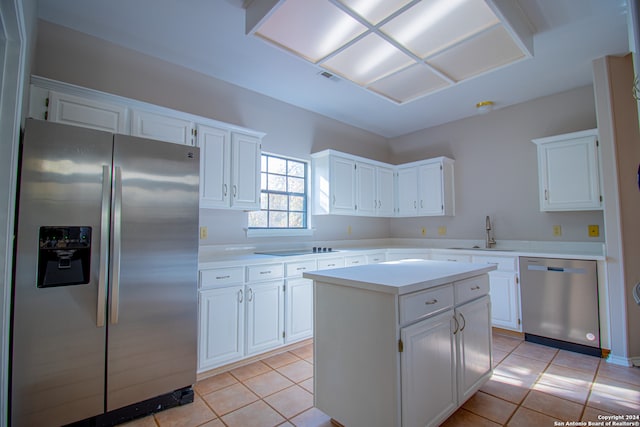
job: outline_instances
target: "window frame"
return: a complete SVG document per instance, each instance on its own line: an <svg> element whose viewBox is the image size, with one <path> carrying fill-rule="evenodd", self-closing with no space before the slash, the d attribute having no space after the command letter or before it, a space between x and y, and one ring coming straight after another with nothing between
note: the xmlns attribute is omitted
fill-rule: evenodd
<svg viewBox="0 0 640 427"><path fill-rule="evenodd" d="M290 211L288 205L286 211L281 212L302 212L305 227L257 227L250 224L250 215L247 215L247 225L246 232L248 237L275 236L301 236L314 234L311 225L311 208L310 210L311 197L310 193L311 187L311 166L310 161L289 156L267 152L261 152L260 183L260 199L263 194L274 194L290 196L303 196L304 211ZM270 172L268 170L268 161L270 157L304 164L304 193L291 192L287 191L272 191L262 188L262 175L267 173L267 183ZM267 171L262 170L263 160L266 156ZM286 174L273 174L280 176L289 177L288 170ZM270 210L267 208L267 222ZM299 178L296 175L291 177ZM273 210L277 212L282 210ZM260 211L264 211L261 207Z"/></svg>

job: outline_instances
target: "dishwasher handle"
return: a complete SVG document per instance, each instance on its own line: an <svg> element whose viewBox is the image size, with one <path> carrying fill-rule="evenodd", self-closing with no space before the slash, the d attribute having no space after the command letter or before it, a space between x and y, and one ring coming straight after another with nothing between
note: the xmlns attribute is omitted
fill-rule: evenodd
<svg viewBox="0 0 640 427"><path fill-rule="evenodd" d="M558 272L562 273L581 274L586 274L587 272L585 268L560 267L547 266L543 265L534 265L530 264L526 266L528 270L537 271L541 271Z"/></svg>

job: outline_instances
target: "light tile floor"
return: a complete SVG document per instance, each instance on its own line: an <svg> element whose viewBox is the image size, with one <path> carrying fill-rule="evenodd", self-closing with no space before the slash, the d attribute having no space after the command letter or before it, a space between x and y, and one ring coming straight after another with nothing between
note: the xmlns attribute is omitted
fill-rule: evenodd
<svg viewBox="0 0 640 427"><path fill-rule="evenodd" d="M640 415L640 368L628 368L610 364L598 358L526 342L516 337L494 333L494 376L455 413L442 424L447 427L460 426L554 426L554 422L599 421L601 415ZM125 424L126 427L264 427L285 426L308 427L331 427L330 417L313 407L313 347L309 344L200 381L195 386L195 400L193 404L171 409Z"/></svg>

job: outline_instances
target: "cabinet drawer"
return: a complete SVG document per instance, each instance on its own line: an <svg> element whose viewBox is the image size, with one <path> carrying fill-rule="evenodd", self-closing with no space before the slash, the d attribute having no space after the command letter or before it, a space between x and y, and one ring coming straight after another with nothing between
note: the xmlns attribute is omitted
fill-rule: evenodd
<svg viewBox="0 0 640 427"><path fill-rule="evenodd" d="M318 270L327 269L340 268L345 266L345 262L343 257L339 258L318 259Z"/></svg>
<svg viewBox="0 0 640 427"><path fill-rule="evenodd" d="M363 265L367 264L367 260L365 255L356 255L352 256L346 256L344 262L346 267L347 266L352 266Z"/></svg>
<svg viewBox="0 0 640 427"><path fill-rule="evenodd" d="M285 272L287 277L292 277L301 276L305 272L312 271L316 270L316 260L307 260L305 261L291 262L285 263Z"/></svg>
<svg viewBox="0 0 640 427"><path fill-rule="evenodd" d="M284 276L284 268L283 264L265 264L263 265L256 265L247 267L247 282L250 282L281 278Z"/></svg>
<svg viewBox="0 0 640 427"><path fill-rule="evenodd" d="M405 325L425 317L432 315L445 309L453 307L454 301L454 293L452 285L447 285L442 287L417 292L400 296L399 301L400 324Z"/></svg>
<svg viewBox="0 0 640 427"><path fill-rule="evenodd" d="M471 262L471 255L455 254L438 253L433 253L431 256L431 260L449 261L460 262Z"/></svg>
<svg viewBox="0 0 640 427"><path fill-rule="evenodd" d="M243 284L244 280L243 267L231 267L227 268L200 270L200 288L204 289L209 288L224 287L237 284Z"/></svg>
<svg viewBox="0 0 640 427"><path fill-rule="evenodd" d="M489 276L485 274L483 275L474 277L460 281L454 283L455 297L456 306L463 303L487 294L489 293Z"/></svg>
<svg viewBox="0 0 640 427"><path fill-rule="evenodd" d="M497 266L497 270L506 271L515 271L517 263L516 264L517 258L513 257L482 256L477 256L473 255L473 263L489 264L493 264Z"/></svg>
<svg viewBox="0 0 640 427"><path fill-rule="evenodd" d="M377 253L375 254L371 254L367 255L367 263L372 264L384 262L386 261L386 254L384 253Z"/></svg>

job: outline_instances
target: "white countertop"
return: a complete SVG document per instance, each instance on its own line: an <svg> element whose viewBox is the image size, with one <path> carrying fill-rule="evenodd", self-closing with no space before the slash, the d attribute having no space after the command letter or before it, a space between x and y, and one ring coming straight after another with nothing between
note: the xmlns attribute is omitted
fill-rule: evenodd
<svg viewBox="0 0 640 427"><path fill-rule="evenodd" d="M420 252L431 253L435 252L465 254L477 256L505 256L516 257L521 256L597 260L606 261L602 243L564 242L500 241L498 246L489 250L482 248L483 243L473 240L428 240L406 239L384 239L380 241L355 241L325 242L315 245L335 248L334 252L322 252L305 255L280 257L253 253L268 250L291 250L292 248L282 245L274 247L248 246L201 246L199 252L199 269L227 267L252 263L277 263L316 258L327 258L379 252Z"/></svg>
<svg viewBox="0 0 640 427"><path fill-rule="evenodd" d="M426 260L404 260L397 261L310 272L304 272L303 277L326 283L347 286L400 295L425 289L483 274L496 269L496 265L484 265L469 263Z"/></svg>

